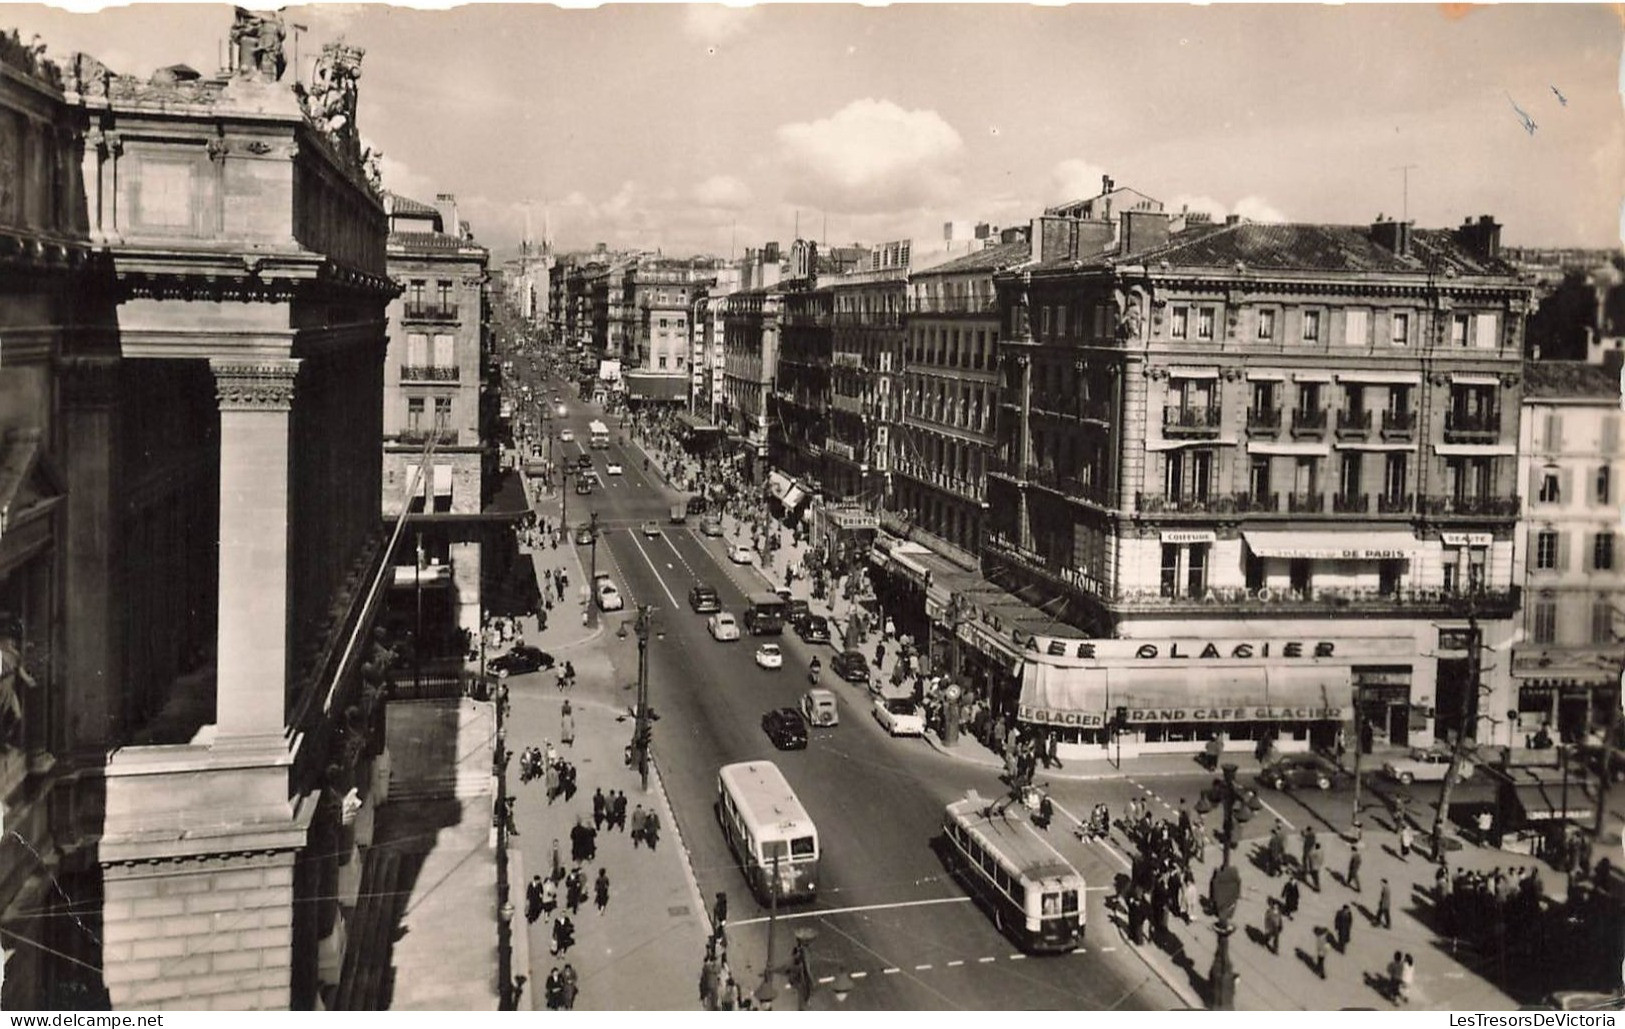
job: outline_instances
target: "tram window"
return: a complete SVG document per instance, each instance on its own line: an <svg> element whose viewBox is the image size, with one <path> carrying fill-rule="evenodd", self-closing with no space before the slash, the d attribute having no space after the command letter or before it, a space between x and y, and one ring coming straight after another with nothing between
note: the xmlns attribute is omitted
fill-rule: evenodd
<svg viewBox="0 0 1625 1029"><path fill-rule="evenodd" d="M1078 892L1074 890L1066 890L1061 893L1061 909L1063 913L1070 914L1075 914L1078 910Z"/></svg>
<svg viewBox="0 0 1625 1029"><path fill-rule="evenodd" d="M995 881L1000 891L1008 894L1010 890L1010 880L1008 875L1004 869L1002 867L995 869Z"/></svg>
<svg viewBox="0 0 1625 1029"><path fill-rule="evenodd" d="M995 867L989 854L985 851L981 851L978 855L979 862L983 871L990 876L994 873Z"/></svg>
<svg viewBox="0 0 1625 1029"><path fill-rule="evenodd" d="M1060 895L1056 893L1047 892L1042 895L1042 906L1041 913L1043 917L1052 917L1060 914Z"/></svg>
<svg viewBox="0 0 1625 1029"><path fill-rule="evenodd" d="M791 842L791 855L799 857L811 857L815 851L814 837L809 836L794 838Z"/></svg>

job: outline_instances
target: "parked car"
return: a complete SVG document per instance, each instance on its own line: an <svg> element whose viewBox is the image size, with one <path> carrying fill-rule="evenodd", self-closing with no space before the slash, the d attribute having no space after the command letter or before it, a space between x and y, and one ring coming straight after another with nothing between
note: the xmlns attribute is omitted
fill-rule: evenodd
<svg viewBox="0 0 1625 1029"><path fill-rule="evenodd" d="M623 475L623 466L617 462L606 462L606 474L613 476L618 476Z"/></svg>
<svg viewBox="0 0 1625 1029"><path fill-rule="evenodd" d="M577 528L575 535L575 543L579 545L587 545L591 544L593 539L592 530L589 525L583 524Z"/></svg>
<svg viewBox="0 0 1625 1029"><path fill-rule="evenodd" d="M762 728L777 749L804 749L807 745L808 739L806 722L795 708L785 707L766 712L762 719Z"/></svg>
<svg viewBox="0 0 1625 1029"><path fill-rule="evenodd" d="M795 627L797 635L803 640L810 643L829 643L831 639L830 628L826 617L809 613L798 622Z"/></svg>
<svg viewBox="0 0 1625 1029"><path fill-rule="evenodd" d="M724 528L721 518L715 515L707 515L702 520L700 530L703 535L712 538L721 538L724 534Z"/></svg>
<svg viewBox="0 0 1625 1029"><path fill-rule="evenodd" d="M707 620L707 630L714 639L720 641L738 641L741 636L741 630L733 614L725 611L718 611Z"/></svg>
<svg viewBox="0 0 1625 1029"><path fill-rule="evenodd" d="M574 441L574 435L571 429L566 428L560 431L559 439L563 442L570 442Z"/></svg>
<svg viewBox="0 0 1625 1029"><path fill-rule="evenodd" d="M881 697L874 700L872 710L876 721L892 736L923 736L925 728L924 718L911 698L899 697Z"/></svg>
<svg viewBox="0 0 1625 1029"><path fill-rule="evenodd" d="M1341 769L1321 755L1305 753L1285 756L1261 772L1260 781L1267 786L1281 791L1297 787L1312 787L1328 791L1342 775Z"/></svg>
<svg viewBox="0 0 1625 1029"><path fill-rule="evenodd" d="M1407 785L1415 781L1443 781L1448 773L1452 751L1443 747L1412 748L1406 756L1394 758L1384 762L1382 771L1389 777ZM1465 759L1458 769L1457 782L1467 781L1473 774L1473 764Z"/></svg>
<svg viewBox="0 0 1625 1029"><path fill-rule="evenodd" d="M805 692L801 698L800 707L801 713L809 726L832 727L839 724L838 701L833 691L827 689L815 688Z"/></svg>
<svg viewBox="0 0 1625 1029"><path fill-rule="evenodd" d="M720 598L716 589L708 584L696 584L689 590L688 601L693 611L704 614L721 612Z"/></svg>
<svg viewBox="0 0 1625 1029"><path fill-rule="evenodd" d="M757 665L765 669L782 669L784 661L784 656L781 648L775 643L764 643L757 648L754 658Z"/></svg>
<svg viewBox="0 0 1625 1029"><path fill-rule="evenodd" d="M508 652L488 661L486 667L500 678L506 678L510 675L523 674L551 668L555 662L552 655L536 647L521 643Z"/></svg>
<svg viewBox="0 0 1625 1029"><path fill-rule="evenodd" d="M747 545L740 544L730 548L728 556L733 563L744 565L753 564L755 557L755 552Z"/></svg>
<svg viewBox="0 0 1625 1029"><path fill-rule="evenodd" d="M850 683L867 684L870 674L865 655L856 650L847 650L835 656L830 665L836 674Z"/></svg>
<svg viewBox="0 0 1625 1029"><path fill-rule="evenodd" d="M654 520L647 520L641 524L641 532L647 538L655 538L661 536L661 528L659 522Z"/></svg>
<svg viewBox="0 0 1625 1029"><path fill-rule="evenodd" d="M668 519L671 524L686 524L688 513L686 508L682 503L672 504L669 510L669 517Z"/></svg>
<svg viewBox="0 0 1625 1029"><path fill-rule="evenodd" d="M618 589L613 582L606 580L600 580L597 585L596 592L597 603L601 611L620 610L624 608L624 601Z"/></svg>

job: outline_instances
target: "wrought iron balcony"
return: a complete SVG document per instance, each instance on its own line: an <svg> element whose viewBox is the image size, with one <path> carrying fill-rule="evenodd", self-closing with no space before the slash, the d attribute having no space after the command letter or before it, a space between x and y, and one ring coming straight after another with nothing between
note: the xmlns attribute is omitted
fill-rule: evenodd
<svg viewBox="0 0 1625 1029"><path fill-rule="evenodd" d="M409 320L439 322L453 322L458 320L459 308L456 304L446 305L415 304L409 303L405 305L404 318Z"/></svg>
<svg viewBox="0 0 1625 1029"><path fill-rule="evenodd" d="M1079 406L1080 414L1083 419L1105 423L1110 423L1112 419L1112 407L1110 401L1105 399L1088 399L1081 401Z"/></svg>
<svg viewBox="0 0 1625 1029"><path fill-rule="evenodd" d="M1368 494L1352 494L1338 493L1333 495L1333 512L1338 513L1368 513L1370 498Z"/></svg>
<svg viewBox="0 0 1625 1029"><path fill-rule="evenodd" d="M402 365L400 369L400 377L402 381L445 382L454 382L460 380L460 368L456 365Z"/></svg>
<svg viewBox="0 0 1625 1029"><path fill-rule="evenodd" d="M1519 512L1521 499L1517 496L1506 497L1483 495L1424 495L1419 498L1421 513L1440 517L1478 517L1515 518Z"/></svg>
<svg viewBox="0 0 1625 1029"><path fill-rule="evenodd" d="M1168 494L1140 493L1136 496L1136 506L1140 512L1148 514L1197 514L1220 513L1221 506L1233 510L1234 506L1229 495L1197 494Z"/></svg>
<svg viewBox="0 0 1625 1029"><path fill-rule="evenodd" d="M1319 513L1325 510L1325 496L1321 493L1294 493L1288 495L1288 509L1290 513Z"/></svg>
<svg viewBox="0 0 1625 1029"><path fill-rule="evenodd" d="M423 444L433 440L436 444L447 445L455 445L458 441L458 430L450 427L433 427L429 428L415 427L401 429L397 437L401 443L410 444Z"/></svg>
<svg viewBox="0 0 1625 1029"><path fill-rule="evenodd" d="M1296 436L1319 435L1324 434L1327 424L1327 412L1325 408L1311 410L1295 409L1292 413L1292 434Z"/></svg>
<svg viewBox="0 0 1625 1029"><path fill-rule="evenodd" d="M1369 410L1359 411L1345 411L1341 410L1337 412L1336 427L1336 434L1341 437L1361 437L1369 434L1372 427L1372 414Z"/></svg>
<svg viewBox="0 0 1625 1029"><path fill-rule="evenodd" d="M1446 441L1461 442L1494 442L1499 438L1501 430L1501 419L1498 411L1476 412L1448 411L1445 418L1444 435Z"/></svg>
<svg viewBox="0 0 1625 1029"><path fill-rule="evenodd" d="M1222 409L1217 405L1200 407L1181 407L1163 408L1163 431L1165 436L1213 436L1218 434L1222 416Z"/></svg>
<svg viewBox="0 0 1625 1029"><path fill-rule="evenodd" d="M1381 432L1384 437L1397 438L1410 438L1415 432L1417 418L1415 410L1386 410L1382 412L1381 427Z"/></svg>
<svg viewBox="0 0 1625 1029"><path fill-rule="evenodd" d="M1379 493L1377 497L1377 509L1379 514L1391 514L1410 513L1415 508L1415 497L1411 494L1395 494Z"/></svg>
<svg viewBox="0 0 1625 1029"><path fill-rule="evenodd" d="M1247 427L1249 431L1256 433L1266 433L1273 434L1280 431L1282 419L1282 410L1279 406L1269 408L1249 408L1247 415Z"/></svg>

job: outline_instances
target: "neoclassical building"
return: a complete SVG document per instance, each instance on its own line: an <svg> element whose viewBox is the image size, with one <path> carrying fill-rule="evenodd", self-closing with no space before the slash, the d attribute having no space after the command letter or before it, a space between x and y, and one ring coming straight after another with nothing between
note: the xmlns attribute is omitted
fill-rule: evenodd
<svg viewBox="0 0 1625 1029"><path fill-rule="evenodd" d="M0 925L6 944L3 1007L311 1008L338 977L371 809L382 797L379 666L365 634L386 554L378 510L385 305L396 291L386 275L384 208L355 133L360 49L324 46L310 87L285 82L280 20L239 11L229 69L209 78L178 65L146 78L118 74L85 54L54 63L12 38L0 41L0 153L20 154L22 175L0 176L0 421L5 429L0 504L0 699L0 788L8 830L0 844Z"/></svg>

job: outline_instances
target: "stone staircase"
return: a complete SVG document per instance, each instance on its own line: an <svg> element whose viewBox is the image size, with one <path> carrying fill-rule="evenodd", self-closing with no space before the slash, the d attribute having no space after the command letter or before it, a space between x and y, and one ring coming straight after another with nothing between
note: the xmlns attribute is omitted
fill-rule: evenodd
<svg viewBox="0 0 1625 1029"><path fill-rule="evenodd" d="M495 795L495 785L491 773L495 736L495 718L491 703L464 698L429 700L391 701L386 711L387 739L392 757L389 798L392 803L430 800L465 799Z"/></svg>
<svg viewBox="0 0 1625 1029"><path fill-rule="evenodd" d="M352 923L338 990L332 1010L375 1011L388 1010L393 984L392 937L408 895L401 887L402 860L412 861L416 855L404 855L392 846L373 846L367 853L363 870L359 897Z"/></svg>

